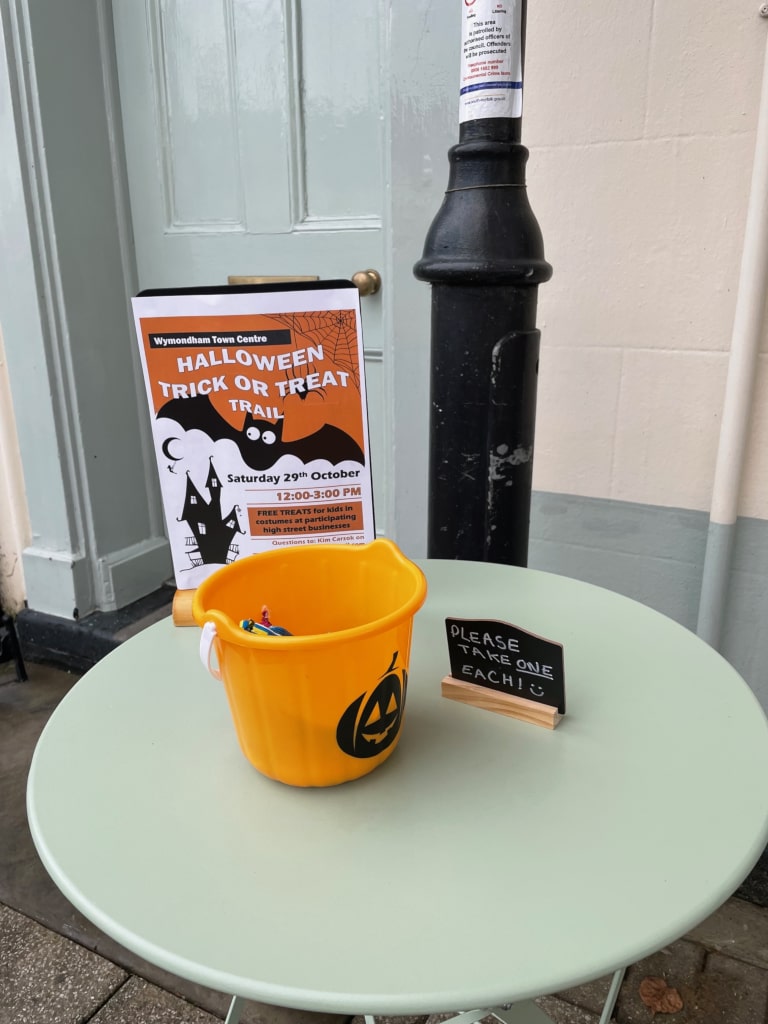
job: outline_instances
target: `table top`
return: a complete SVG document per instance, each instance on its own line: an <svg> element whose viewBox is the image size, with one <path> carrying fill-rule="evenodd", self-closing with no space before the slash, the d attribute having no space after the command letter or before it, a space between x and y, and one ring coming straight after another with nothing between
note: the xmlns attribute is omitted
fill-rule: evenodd
<svg viewBox="0 0 768 1024"><path fill-rule="evenodd" d="M207 675L197 658L198 629L177 629L166 619L124 644L83 677L58 707L40 738L29 777L28 810L33 837L45 866L67 897L92 921L131 950L176 974L229 993L294 1008L349 1013L406 1014L495 1005L561 990L629 964L683 934L718 907L745 878L768 841L768 725L750 689L720 656L684 628L644 606L605 590L549 574L485 563L422 562L430 586L427 602L416 618L406 712L400 744L386 763L362 779L335 788L301 790L263 778L240 754L222 686ZM441 698L440 679L449 671L444 617L499 618L564 644L568 713L555 732Z"/></svg>

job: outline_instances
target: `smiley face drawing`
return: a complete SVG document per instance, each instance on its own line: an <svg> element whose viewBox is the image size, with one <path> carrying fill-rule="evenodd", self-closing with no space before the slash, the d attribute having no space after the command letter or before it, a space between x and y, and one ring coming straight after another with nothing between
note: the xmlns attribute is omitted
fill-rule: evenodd
<svg viewBox="0 0 768 1024"><path fill-rule="evenodd" d="M396 671L398 652L395 651L389 666L375 687L363 693L350 704L339 720L336 735L338 745L344 753L357 758L367 758L375 756L390 747L397 737L401 726L407 682L407 672L403 669Z"/></svg>

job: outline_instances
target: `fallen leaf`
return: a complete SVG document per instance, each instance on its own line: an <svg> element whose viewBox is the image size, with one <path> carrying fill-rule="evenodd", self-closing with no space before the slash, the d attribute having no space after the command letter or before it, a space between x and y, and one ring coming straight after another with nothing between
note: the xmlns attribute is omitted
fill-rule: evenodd
<svg viewBox="0 0 768 1024"><path fill-rule="evenodd" d="M659 977L645 977L639 985L639 994L642 1001L653 1013L674 1014L683 1008L683 1002L677 989L669 987L666 981Z"/></svg>

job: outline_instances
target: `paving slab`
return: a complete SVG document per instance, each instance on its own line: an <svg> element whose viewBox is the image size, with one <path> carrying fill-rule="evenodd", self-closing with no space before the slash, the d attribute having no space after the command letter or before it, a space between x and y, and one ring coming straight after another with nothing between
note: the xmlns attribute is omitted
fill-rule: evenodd
<svg viewBox="0 0 768 1024"><path fill-rule="evenodd" d="M131 975L120 966L0 903L0 1024L77 1024L90 1019L96 1009L126 984ZM147 1024L154 1024L155 1018L144 1011L152 1002L154 993L164 993L170 1001L159 999L157 1020L176 1024L174 1014L181 1005L200 1015L200 1024L225 1018L232 996L197 985L157 969L155 973L165 980L165 986L161 988L140 977L134 977L126 994L120 998L113 1012L127 1013L124 1019ZM349 1017L323 1013L313 1013L248 1000L241 1015L241 1024L347 1024ZM128 997L127 1007L140 1006L133 1017L121 1008ZM93 1020L112 1022L112 1016L98 1017ZM188 1024L197 1024L198 1017L193 1015ZM144 963L126 952L126 958Z"/></svg>
<svg viewBox="0 0 768 1024"><path fill-rule="evenodd" d="M653 1017L651 1010L643 1004L639 994L640 983L644 977L663 977L669 986L678 990L684 1006L677 1013L665 1015L665 1024L765 1024L768 1007L768 974L759 968L716 952L709 954L705 948L686 941L673 943L666 955L658 952L628 970L617 1004L617 1019L620 1024L649 1024Z"/></svg>
<svg viewBox="0 0 768 1024"><path fill-rule="evenodd" d="M120 968L74 943L44 928L23 915L5 906L0 906L0 1024L77 1024L89 1020L102 1004L114 994L129 976Z"/></svg>
<svg viewBox="0 0 768 1024"><path fill-rule="evenodd" d="M69 672L40 666L29 666L35 678L23 683L13 680L5 682L0 686L0 768L3 772L12 767L29 764L37 738L54 709L80 677Z"/></svg>
<svg viewBox="0 0 768 1024"><path fill-rule="evenodd" d="M78 679L71 673L30 665L30 682L9 682L0 686L0 901L35 918L34 899L38 893L43 870L36 855L27 826L25 804L27 774L35 744L51 713ZM43 879L43 890L55 889L52 884ZM18 893L20 898L14 900L13 893Z"/></svg>
<svg viewBox="0 0 768 1024"><path fill-rule="evenodd" d="M735 960L718 953L712 953L707 957L704 969L692 990L684 983L679 991L684 1003L684 1009L677 1016L687 1024L764 1024L768 1007L768 976L764 971L742 961Z"/></svg>
<svg viewBox="0 0 768 1024"><path fill-rule="evenodd" d="M678 990L684 1007L676 1013L664 1016L664 1020L670 1024L765 1024L768 1007L768 975L760 968L718 953L705 955L703 967L686 975L673 969L662 975L670 986ZM640 973L652 974L656 965L645 960L630 981L630 986L622 991L619 1004L619 1024L649 1024L653 1017L651 1010L643 1005L637 993L637 983Z"/></svg>
<svg viewBox="0 0 768 1024"><path fill-rule="evenodd" d="M639 994L640 984L647 977L659 977L664 979L669 987L677 989L683 1001L683 1009L676 1013L663 1015L664 1024L705 1024L705 1020L691 1013L697 1001L694 994L699 991L708 953L703 947L686 940L681 940L631 966L627 971L616 1006L615 1016L620 1024L650 1024L655 1015L642 1001Z"/></svg>
<svg viewBox="0 0 768 1024"><path fill-rule="evenodd" d="M206 1012L156 986L136 977L131 977L120 989L91 1019L90 1024L162 1024L220 1024L221 1019Z"/></svg>
<svg viewBox="0 0 768 1024"><path fill-rule="evenodd" d="M429 1019L427 1015L395 1016L377 1016L375 1018L376 1024L426 1024ZM350 1020L349 1024L365 1024L365 1018L359 1015L354 1017Z"/></svg>
<svg viewBox="0 0 768 1024"><path fill-rule="evenodd" d="M653 1017L652 1013L639 997L640 983L647 977L662 977L671 988L675 988L682 993L682 988L694 989L707 955L702 947L685 940L681 940L631 966L627 971L619 995L614 1015L620 1024L649 1024ZM680 1024L687 1019L682 1010L680 1014L664 1015L665 1024Z"/></svg>
<svg viewBox="0 0 768 1024"><path fill-rule="evenodd" d="M347 1015L338 1015L326 1013L315 1013L307 1011L275 1006L263 1003L246 1001L240 1020L240 1024L348 1024L351 1018ZM227 996L226 1008L229 1008L230 1000Z"/></svg>
<svg viewBox="0 0 768 1024"><path fill-rule="evenodd" d="M600 1016L555 996L549 996L535 1000L541 1010L549 1016L555 1024L598 1024Z"/></svg>
<svg viewBox="0 0 768 1024"><path fill-rule="evenodd" d="M608 994L613 975L611 974L592 982L565 990L556 994L558 999L587 1011L600 1017Z"/></svg>
<svg viewBox="0 0 768 1024"><path fill-rule="evenodd" d="M692 940L702 944L709 949L718 951L761 968L768 969L768 913L763 909L741 899L732 898L717 911L691 932L687 937Z"/></svg>

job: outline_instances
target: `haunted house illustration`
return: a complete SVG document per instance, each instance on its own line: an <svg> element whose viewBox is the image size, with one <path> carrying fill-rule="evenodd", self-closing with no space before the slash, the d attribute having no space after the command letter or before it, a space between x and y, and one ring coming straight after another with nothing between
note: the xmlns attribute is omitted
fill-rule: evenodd
<svg viewBox="0 0 768 1024"><path fill-rule="evenodd" d="M244 533L238 522L236 505L226 516L221 513L221 484L211 458L205 487L211 497L207 501L196 487L188 470L184 507L178 521L186 523L192 534L186 538L186 552L194 568L204 564L228 564L237 558L239 550L233 539L237 533Z"/></svg>

